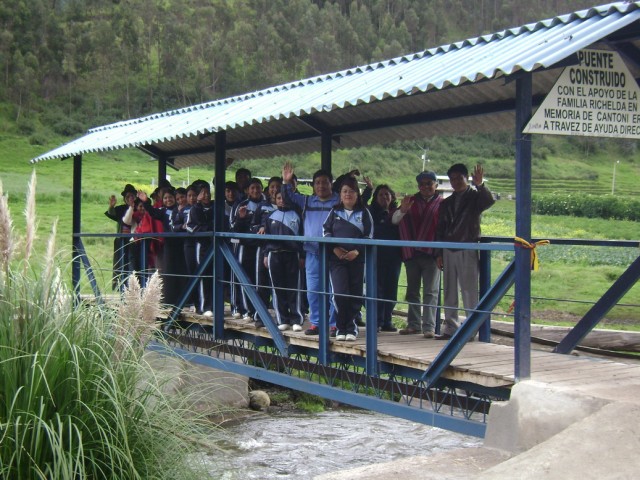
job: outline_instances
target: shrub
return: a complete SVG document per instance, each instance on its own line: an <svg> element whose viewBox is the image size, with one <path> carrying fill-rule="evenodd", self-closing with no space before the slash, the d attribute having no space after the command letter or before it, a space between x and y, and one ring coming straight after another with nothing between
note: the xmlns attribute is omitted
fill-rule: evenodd
<svg viewBox="0 0 640 480"><path fill-rule="evenodd" d="M569 215L579 217L611 219L636 221L640 220L640 200L632 198L606 195L597 195L577 193L570 194L533 194L532 199L532 212L544 215Z"/></svg>
<svg viewBox="0 0 640 480"><path fill-rule="evenodd" d="M32 145L39 145L41 146L46 145L50 138L46 133L42 131L38 131L33 134L29 137L29 144Z"/></svg>
<svg viewBox="0 0 640 480"><path fill-rule="evenodd" d="M19 133L25 135L29 135L33 134L36 130L36 125L35 121L29 118L22 116L16 122L16 126Z"/></svg>
<svg viewBox="0 0 640 480"><path fill-rule="evenodd" d="M85 129L83 125L79 122L71 119L65 118L59 122L51 125L51 127L54 131L56 133L63 136L73 136L77 134L84 133Z"/></svg>

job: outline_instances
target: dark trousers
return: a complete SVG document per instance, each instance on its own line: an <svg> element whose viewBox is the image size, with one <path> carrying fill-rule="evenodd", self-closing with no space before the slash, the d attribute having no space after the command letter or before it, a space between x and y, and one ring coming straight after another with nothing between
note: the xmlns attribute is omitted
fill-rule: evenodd
<svg viewBox="0 0 640 480"><path fill-rule="evenodd" d="M242 294L243 306L245 310L249 315L253 316L256 310L248 295L245 293L247 288L257 288L257 275L258 269L257 260L258 262L257 253L258 248L256 246L240 245L239 252L239 261L249 279L249 285L243 285L242 290Z"/></svg>
<svg viewBox="0 0 640 480"><path fill-rule="evenodd" d="M297 252L285 251L270 252L267 257L268 263L268 270L272 287L272 300L278 324L297 324L302 325L303 321L301 310L300 276L299 259L299 255Z"/></svg>
<svg viewBox="0 0 640 480"><path fill-rule="evenodd" d="M236 275L228 268L231 280L230 291L230 301L232 313L238 313L242 314L246 313L246 309L244 307L242 289L238 282ZM234 255L239 261L240 255L240 249L241 247L237 239L232 239L231 242Z"/></svg>
<svg viewBox="0 0 640 480"><path fill-rule="evenodd" d="M183 246L184 258L186 272L189 277L186 283L188 284L197 271L198 267L196 252L196 243L194 239L186 239ZM195 289L190 294L185 303L186 306L196 305L198 298L197 292L198 290L198 283Z"/></svg>
<svg viewBox="0 0 640 480"><path fill-rule="evenodd" d="M364 272L364 262L355 260L351 262L344 260L330 262L329 266L331 283L334 295L333 297L337 314L336 325L339 332L344 334L351 333L357 335L358 330L355 321L355 317L360 311L362 304Z"/></svg>
<svg viewBox="0 0 640 480"><path fill-rule="evenodd" d="M388 252L379 247L376 266L377 276L377 297L380 301L376 301L377 307L377 325L383 327L388 327L392 326L392 313L397 301L397 293L400 273L401 271L401 258L398 252Z"/></svg>
<svg viewBox="0 0 640 480"><path fill-rule="evenodd" d="M199 312L212 311L213 309L213 287L212 268L213 262L210 262L208 266L201 275L200 280L197 286L198 296L198 303L196 307ZM205 241L196 241L196 250L197 268L199 268L206 259L211 247L211 242L207 240Z"/></svg>
<svg viewBox="0 0 640 480"><path fill-rule="evenodd" d="M263 247L258 247L256 254L256 276L258 288L258 294L266 306L269 307L271 292L271 281L270 281L268 268L264 264L263 260L264 256Z"/></svg>
<svg viewBox="0 0 640 480"><path fill-rule="evenodd" d="M163 268L161 273L163 282L163 303L171 305L176 305L184 289L184 282L186 270L183 253L183 244L182 239L176 238L165 238L165 242L162 253L163 260L162 261Z"/></svg>

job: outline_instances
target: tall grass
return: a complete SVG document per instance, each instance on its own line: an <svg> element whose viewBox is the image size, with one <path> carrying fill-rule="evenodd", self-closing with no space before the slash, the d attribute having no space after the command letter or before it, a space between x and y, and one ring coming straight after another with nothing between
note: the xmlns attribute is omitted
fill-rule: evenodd
<svg viewBox="0 0 640 480"><path fill-rule="evenodd" d="M2 236L0 262L0 479L78 479L82 478L143 479L151 478L168 479L205 478L207 473L195 450L199 424L188 408L188 400L163 394L163 382L144 360L143 353L155 327L155 308L159 302L160 283L156 279L144 293L133 282L120 310L87 305L74 308L71 294L61 281L54 254L55 225L44 256L45 265L33 270L34 259L17 258L11 218L6 205L6 197L0 193L0 232ZM26 247L30 241L18 243ZM33 216L26 222L34 224Z"/></svg>

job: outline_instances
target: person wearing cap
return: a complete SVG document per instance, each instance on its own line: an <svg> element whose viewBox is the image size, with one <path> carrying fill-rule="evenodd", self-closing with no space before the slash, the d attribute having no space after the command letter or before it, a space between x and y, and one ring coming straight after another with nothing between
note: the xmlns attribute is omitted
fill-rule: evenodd
<svg viewBox="0 0 640 480"><path fill-rule="evenodd" d="M131 225L123 223L123 218L129 207L133 207L137 194L136 188L130 184L126 184L121 194L125 203L116 206L117 201L115 195L111 195L108 209L105 213L106 216L117 223L117 233L122 233L127 234L131 233ZM130 270L129 259L129 240L125 237L115 237L114 242L113 269L112 288L114 290L122 287Z"/></svg>
<svg viewBox="0 0 640 480"><path fill-rule="evenodd" d="M480 225L481 214L495 203L493 196L484 183L483 169L481 165L476 165L472 175L473 186L468 185L468 169L463 163L452 165L447 172L454 193L443 201L440 210L436 239L445 242L479 243L481 235ZM477 250L455 249L442 249L438 256L438 267L444 271L443 285L445 314L442 333L437 339L448 340L458 328L458 296L460 291L467 316L471 314L478 304L479 259Z"/></svg>
<svg viewBox="0 0 640 480"><path fill-rule="evenodd" d="M406 300L409 304L407 326L399 331L400 335L417 334L422 334L426 339L435 337L436 315L440 274L436 260L437 250L431 247L416 247L406 246L401 248L401 255L405 265L407 283L406 294ZM417 241L435 241L439 211L442 199L437 190L438 184L436 174L431 171L424 171L416 176L418 191L415 195L403 198L400 208L394 212L391 223L399 225L400 240ZM423 290L422 302L420 296L421 285Z"/></svg>

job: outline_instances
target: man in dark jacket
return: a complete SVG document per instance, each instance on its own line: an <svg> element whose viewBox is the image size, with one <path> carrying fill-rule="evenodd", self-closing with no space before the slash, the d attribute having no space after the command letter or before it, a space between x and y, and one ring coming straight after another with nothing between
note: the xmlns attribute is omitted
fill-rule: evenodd
<svg viewBox="0 0 640 480"><path fill-rule="evenodd" d="M444 200L440 207L438 225L436 237L437 241L477 243L481 235L480 226L481 214L494 204L495 200L484 183L482 165L476 165L472 175L474 188L467 183L468 171L465 165L460 163L452 166L447 173L454 193ZM458 327L458 291L462 294L463 303L467 316L471 314L478 304L478 283L479 267L478 250L443 249L442 253L437 259L438 267L444 270L444 297L445 317L442 334L435 338L449 340Z"/></svg>

